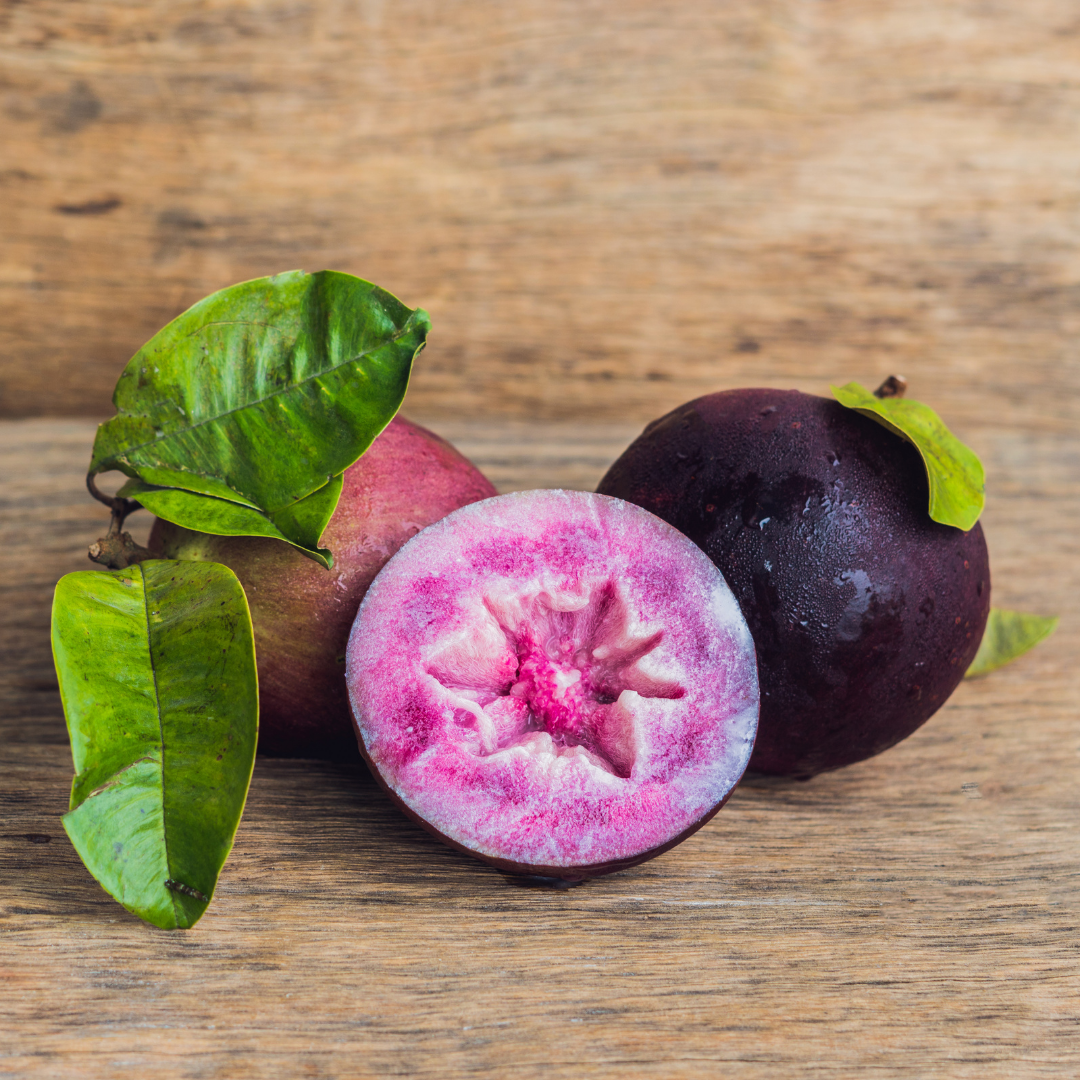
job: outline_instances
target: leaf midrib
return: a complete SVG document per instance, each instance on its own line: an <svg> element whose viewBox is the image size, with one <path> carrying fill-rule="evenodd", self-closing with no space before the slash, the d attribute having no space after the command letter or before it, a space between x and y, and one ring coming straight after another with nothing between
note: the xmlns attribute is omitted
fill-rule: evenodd
<svg viewBox="0 0 1080 1080"><path fill-rule="evenodd" d="M166 820L165 781L165 761L166 751L164 729L153 644L153 637L150 623L149 584L144 569L139 566L143 581L143 599L147 633L148 655L153 685L155 706L158 718L161 751L160 756L160 778L162 808L161 815L163 840L168 876L171 880L175 877L171 864L171 853L168 841L168 830ZM171 890L166 888L173 914L175 925L180 926L180 917L177 907L176 897Z"/></svg>

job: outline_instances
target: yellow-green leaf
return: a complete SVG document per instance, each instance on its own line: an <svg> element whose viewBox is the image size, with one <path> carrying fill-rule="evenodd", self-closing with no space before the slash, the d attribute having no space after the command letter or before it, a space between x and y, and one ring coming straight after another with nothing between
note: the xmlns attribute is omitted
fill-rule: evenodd
<svg viewBox="0 0 1080 1080"><path fill-rule="evenodd" d="M992 607L980 645L975 657L965 674L966 678L984 675L1005 665L1028 651L1051 634L1060 620L1056 617L1047 617Z"/></svg>
<svg viewBox="0 0 1080 1080"><path fill-rule="evenodd" d="M968 531L977 523L985 504L985 477L983 467L975 453L952 435L933 409L921 403L900 397L879 398L859 384L851 382L842 387L831 387L833 394L841 404L868 416L899 436L913 443L922 457L929 482L929 516L935 521Z"/></svg>

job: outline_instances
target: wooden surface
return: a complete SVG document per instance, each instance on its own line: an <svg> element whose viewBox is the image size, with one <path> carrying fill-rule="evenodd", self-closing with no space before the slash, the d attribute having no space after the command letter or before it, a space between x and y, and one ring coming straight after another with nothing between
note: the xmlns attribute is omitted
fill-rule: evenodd
<svg viewBox="0 0 1080 1080"><path fill-rule="evenodd" d="M749 780L710 824L679 848L643 866L564 893L526 889L436 842L401 818L359 767L259 758L247 811L210 912L193 931L166 933L142 924L109 899L83 869L59 825L72 772L47 644L51 585L62 572L87 567L84 550L104 522L80 486L94 427L78 420L0 422L0 845L0 1077L471 1077L942 1077L1075 1077L1080 1071L1080 759L1077 587L1080 574L1080 438L1051 431L1036 435L1002 424L963 431L989 466L991 503L985 517L997 602L1063 617L1058 634L1016 665L962 688L919 733L879 758L806 783ZM629 437L625 425L456 424L441 427L506 489L541 484L590 487Z"/></svg>
<svg viewBox="0 0 1080 1080"><path fill-rule="evenodd" d="M953 398L965 423L1009 413L1013 429L1049 421L1067 429L1069 396L1078 392L1080 20L1072 0L343 0L0 0L0 415L105 415L117 372L137 346L180 310L215 288L282 269L334 267L370 278L431 312L435 328L413 389L418 408L444 416L602 417L640 421L717 386L879 379L897 369L916 381L929 401ZM970 398L961 389L987 365L1031 371L1059 392L1038 403L998 378Z"/></svg>
<svg viewBox="0 0 1080 1080"><path fill-rule="evenodd" d="M1080 27L1075 0L506 0L0 0L0 417L0 436L0 1077L611 1077L1074 1077L1080 1073L1080 604L1080 361L1076 297L1080 278ZM456 442L504 489L554 485L590 488L643 422L696 394L734 385L826 386L900 371L982 457L989 473L988 532L997 604L1063 616L1057 635L1011 668L964 686L916 736L879 758L803 784L749 779L708 827L660 860L565 893L524 889L409 826L356 766L259 759L245 818L210 911L193 932L165 934L128 917L87 875L61 831L71 768L47 639L51 588L106 525L81 486L94 426L73 416L104 418L118 371L138 345L196 298L238 280L294 267L343 269L372 279L432 313L434 327L406 407Z"/></svg>

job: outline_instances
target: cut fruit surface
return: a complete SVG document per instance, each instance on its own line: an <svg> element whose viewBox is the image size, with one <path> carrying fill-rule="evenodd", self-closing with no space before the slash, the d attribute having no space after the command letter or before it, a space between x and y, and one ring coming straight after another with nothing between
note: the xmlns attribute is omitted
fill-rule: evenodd
<svg viewBox="0 0 1080 1080"><path fill-rule="evenodd" d="M652 514L617 499L568 491L532 491L494 498L460 509L416 536L382 569L361 606L347 651L346 678L362 751L383 785L415 819L445 840L508 870L560 878L582 878L627 866L665 850L704 823L724 803L748 764L759 710L756 663L750 632L720 572L691 541Z"/></svg>

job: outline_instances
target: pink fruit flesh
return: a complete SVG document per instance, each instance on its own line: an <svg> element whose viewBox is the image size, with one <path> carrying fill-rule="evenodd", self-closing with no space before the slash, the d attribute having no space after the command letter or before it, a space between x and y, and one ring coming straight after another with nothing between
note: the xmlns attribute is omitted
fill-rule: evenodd
<svg viewBox="0 0 1080 1080"><path fill-rule="evenodd" d="M281 541L263 538L210 536L158 520L153 527L149 547L165 557L221 562L236 572L249 599L255 635L260 695L260 752L285 755L356 756L355 740L352 733L344 681L344 651L359 604L373 578L400 546L423 528L461 506L496 494L490 482L445 440L401 417L394 419L361 458L345 472L342 496L321 540L334 554L334 567L328 571Z"/></svg>
<svg viewBox="0 0 1080 1080"><path fill-rule="evenodd" d="M495 498L458 510L412 539L385 567L366 594L348 645L346 678L362 751L379 780L411 816L445 841L507 870L573 880L632 865L667 849L704 823L726 800L748 763L756 729L758 696L755 653L748 629L720 572L693 543L658 518L622 500L569 491L530 491Z"/></svg>

